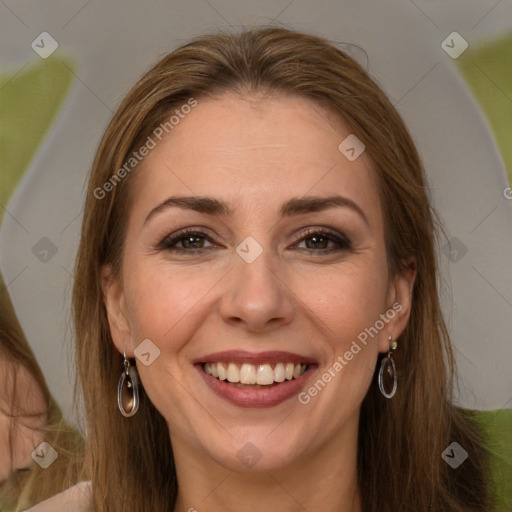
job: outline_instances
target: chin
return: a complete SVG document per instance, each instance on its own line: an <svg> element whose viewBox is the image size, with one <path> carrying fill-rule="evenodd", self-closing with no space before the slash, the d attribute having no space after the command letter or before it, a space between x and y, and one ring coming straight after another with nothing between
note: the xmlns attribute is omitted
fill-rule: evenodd
<svg viewBox="0 0 512 512"><path fill-rule="evenodd" d="M305 435L309 429L295 425L290 432L290 423L284 428L278 428L279 423L287 416L281 415L270 424L266 422L264 426L247 426L231 428L218 432L212 436L212 432L219 429L218 424L195 433L199 452L207 454L213 461L228 470L238 472L280 471L296 463L304 455L304 451L313 443L313 439L306 439Z"/></svg>

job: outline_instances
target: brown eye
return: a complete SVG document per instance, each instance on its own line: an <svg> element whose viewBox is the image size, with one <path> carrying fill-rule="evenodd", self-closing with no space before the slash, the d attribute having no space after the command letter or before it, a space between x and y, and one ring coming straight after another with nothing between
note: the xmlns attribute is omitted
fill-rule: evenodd
<svg viewBox="0 0 512 512"><path fill-rule="evenodd" d="M207 250L212 248L213 244L208 236L204 233L191 230L186 230L167 236L159 245L157 249L175 252L190 252ZM212 246L205 246L205 242L212 244Z"/></svg>
<svg viewBox="0 0 512 512"><path fill-rule="evenodd" d="M318 252L326 252L326 253L344 250L350 250L352 246L350 241L346 236L342 235L341 236L324 230L315 230L306 233L301 239L299 243L304 242L306 246L305 249Z"/></svg>
<svg viewBox="0 0 512 512"><path fill-rule="evenodd" d="M204 244L204 240L200 237L196 236L185 236L187 237L182 237L180 241L184 249L185 248L202 248Z"/></svg>
<svg viewBox="0 0 512 512"><path fill-rule="evenodd" d="M315 235L316 236L312 236L305 239L307 248L310 249L327 249L330 239L327 238L327 237ZM307 243L310 242L312 243Z"/></svg>

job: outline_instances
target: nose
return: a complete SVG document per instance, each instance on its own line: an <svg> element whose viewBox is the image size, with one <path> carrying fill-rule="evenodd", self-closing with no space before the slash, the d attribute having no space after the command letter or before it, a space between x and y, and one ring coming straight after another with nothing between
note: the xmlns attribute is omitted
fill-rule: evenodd
<svg viewBox="0 0 512 512"><path fill-rule="evenodd" d="M280 265L270 253L264 250L262 254L252 263L248 263L241 258L237 256L221 300L220 313L224 321L233 325L244 326L248 332L264 332L289 323L292 319L294 311L294 304L293 293L285 281L285 272L279 270Z"/></svg>

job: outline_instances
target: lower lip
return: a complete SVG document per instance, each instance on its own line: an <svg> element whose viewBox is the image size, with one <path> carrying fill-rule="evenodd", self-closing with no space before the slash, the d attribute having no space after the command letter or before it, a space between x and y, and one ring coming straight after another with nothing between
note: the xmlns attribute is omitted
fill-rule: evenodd
<svg viewBox="0 0 512 512"><path fill-rule="evenodd" d="M297 395L305 385L306 382L314 371L314 367L310 366L307 371L303 375L296 379L279 383L271 387L258 389L254 388L245 389L217 379L207 374L203 369L202 364L196 366L206 383L212 390L216 394L237 406L248 408L263 408L276 406Z"/></svg>

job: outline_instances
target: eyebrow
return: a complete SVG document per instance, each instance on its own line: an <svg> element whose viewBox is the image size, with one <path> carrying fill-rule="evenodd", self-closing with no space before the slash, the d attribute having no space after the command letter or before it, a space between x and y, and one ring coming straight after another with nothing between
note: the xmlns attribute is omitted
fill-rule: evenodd
<svg viewBox="0 0 512 512"><path fill-rule="evenodd" d="M324 197L320 196L310 196L306 197L292 198L282 205L279 213L282 218L296 215L323 211L335 207L344 207L352 209L363 219L367 226L371 226L363 210L352 199L337 195ZM152 209L147 216L144 222L144 226L156 215L172 207L191 210L209 215L226 216L232 216L234 212L232 208L225 202L209 196L174 196L169 198Z"/></svg>

